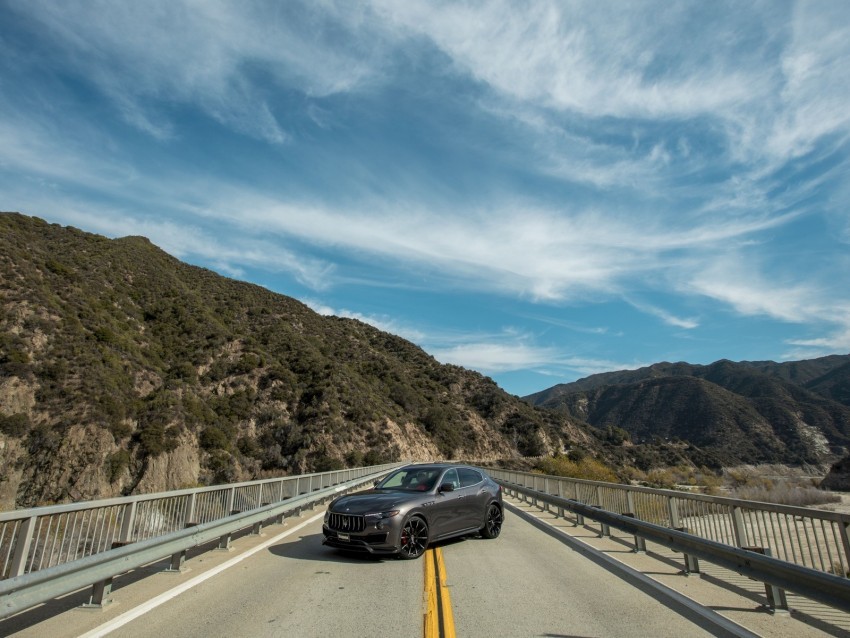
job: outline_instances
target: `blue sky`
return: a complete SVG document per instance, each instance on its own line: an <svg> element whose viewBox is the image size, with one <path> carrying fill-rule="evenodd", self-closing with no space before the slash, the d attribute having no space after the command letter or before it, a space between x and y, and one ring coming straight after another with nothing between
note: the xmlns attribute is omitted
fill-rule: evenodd
<svg viewBox="0 0 850 638"><path fill-rule="evenodd" d="M800 2L480 2L143 0L139 2L6 0L0 1L0 207L112 237L142 234L176 257L302 300L319 312L357 318L416 342L440 361L476 369L521 396L598 372L638 367L659 361L792 360L850 351L850 6L844 0Z"/></svg>

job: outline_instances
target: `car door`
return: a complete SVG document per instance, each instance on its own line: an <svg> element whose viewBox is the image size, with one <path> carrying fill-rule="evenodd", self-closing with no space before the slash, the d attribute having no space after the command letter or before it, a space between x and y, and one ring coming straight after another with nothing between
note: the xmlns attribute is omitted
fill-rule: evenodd
<svg viewBox="0 0 850 638"><path fill-rule="evenodd" d="M479 528L483 526L490 495L486 488L486 484L481 473L471 468L458 468L458 474L460 482L460 492L461 498L459 515L464 529L473 528Z"/></svg>
<svg viewBox="0 0 850 638"><path fill-rule="evenodd" d="M452 468L445 472L438 482L436 497L434 503L429 507L430 511L432 531L431 537L440 537L448 535L463 528L463 522L460 510L461 497L460 482L456 469ZM440 491L440 487L446 484L452 484L452 491Z"/></svg>

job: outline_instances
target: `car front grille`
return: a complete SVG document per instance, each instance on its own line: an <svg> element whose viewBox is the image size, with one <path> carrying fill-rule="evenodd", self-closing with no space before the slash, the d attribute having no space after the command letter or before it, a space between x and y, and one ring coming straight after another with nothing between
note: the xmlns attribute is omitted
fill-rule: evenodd
<svg viewBox="0 0 850 638"><path fill-rule="evenodd" d="M365 520L363 516L331 513L328 522L328 528L345 533L353 533L362 532L365 528Z"/></svg>

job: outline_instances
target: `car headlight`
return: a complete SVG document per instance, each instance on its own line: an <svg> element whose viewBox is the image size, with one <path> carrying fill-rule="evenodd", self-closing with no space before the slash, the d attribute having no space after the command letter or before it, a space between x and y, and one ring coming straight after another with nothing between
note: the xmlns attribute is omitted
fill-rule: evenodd
<svg viewBox="0 0 850 638"><path fill-rule="evenodd" d="M372 513L365 514L364 518L372 522L394 517L398 515L401 511L396 509L384 512Z"/></svg>
<svg viewBox="0 0 850 638"><path fill-rule="evenodd" d="M327 523L329 519L330 515L330 508L328 508L325 513L324 516L324 522Z"/></svg>

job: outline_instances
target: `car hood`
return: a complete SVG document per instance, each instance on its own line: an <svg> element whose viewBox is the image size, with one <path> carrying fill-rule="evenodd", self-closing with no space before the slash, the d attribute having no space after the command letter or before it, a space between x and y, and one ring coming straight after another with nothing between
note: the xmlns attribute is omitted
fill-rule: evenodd
<svg viewBox="0 0 850 638"><path fill-rule="evenodd" d="M410 495L394 492L374 491L375 490L341 497L333 503L331 510L338 513L362 514L380 512L390 510L402 503L410 500Z"/></svg>

